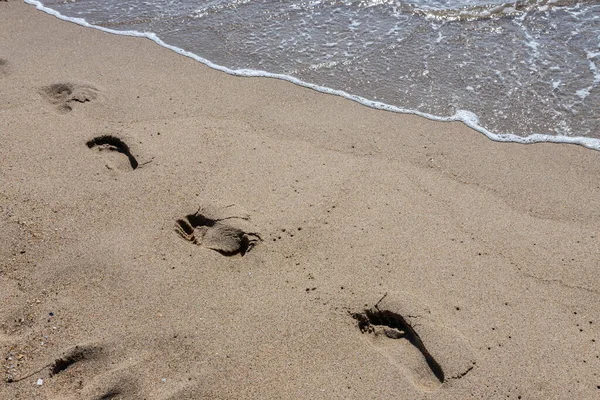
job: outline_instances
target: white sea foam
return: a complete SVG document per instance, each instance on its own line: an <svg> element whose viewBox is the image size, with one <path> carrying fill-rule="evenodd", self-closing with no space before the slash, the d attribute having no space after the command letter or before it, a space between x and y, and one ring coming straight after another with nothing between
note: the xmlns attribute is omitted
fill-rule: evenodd
<svg viewBox="0 0 600 400"><path fill-rule="evenodd" d="M234 69L219 65L205 58L176 46L166 43L153 32L142 32L134 30L117 30L91 24L82 18L75 18L66 16L55 10L45 6L38 0L23 0L27 3L33 5L38 9L61 19L106 32L121 35L147 38L164 47L184 56L192 58L212 68L235 76L275 78L283 80L324 93L340 96L372 108L394 112L418 115L432 120L449 122L450 121L460 121L475 130L483 134L492 140L500 142L510 142L527 144L544 142L577 144L595 150L600 150L600 140L592 137L539 134L532 134L525 136L507 133L494 133L482 126L479 117L471 111L458 109L452 116L441 116L416 110L396 106L373 100L342 90L317 85L286 74L281 74L253 69L244 68ZM529 41L529 46L537 52L538 43ZM590 55L590 69L597 67L591 59ZM369 2L369 7L373 7L381 2ZM596 73L594 81L599 78ZM361 26L353 23L354 27ZM368 45L368 41L362 45Z"/></svg>

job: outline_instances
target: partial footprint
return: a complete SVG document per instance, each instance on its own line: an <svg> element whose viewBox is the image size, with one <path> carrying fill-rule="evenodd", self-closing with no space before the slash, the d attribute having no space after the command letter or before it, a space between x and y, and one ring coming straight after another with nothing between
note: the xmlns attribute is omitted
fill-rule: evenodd
<svg viewBox="0 0 600 400"><path fill-rule="evenodd" d="M58 83L47 86L41 88L41 93L51 104L55 105L60 113L65 113L70 112L75 104L89 102L95 100L98 96L98 89L91 86L71 83Z"/></svg>
<svg viewBox="0 0 600 400"><path fill-rule="evenodd" d="M361 333L370 335L372 345L394 365L403 371L407 372L409 377L417 387L426 390L432 390L436 389L449 380L462 378L474 368L475 363L466 343L459 335L448 328L432 320L428 312L421 312L412 305L399 306L397 301L384 301L385 295L374 307L351 315L358 323L358 327Z"/></svg>
<svg viewBox="0 0 600 400"><path fill-rule="evenodd" d="M55 360L50 367L50 377L57 375L70 368L76 364L84 361L85 360L92 360L101 356L102 349L94 346L76 346L66 351L61 357L60 357Z"/></svg>
<svg viewBox="0 0 600 400"><path fill-rule="evenodd" d="M0 58L0 77L6 75L8 75L9 71L9 64L7 60Z"/></svg>
<svg viewBox="0 0 600 400"><path fill-rule="evenodd" d="M185 239L195 244L200 245L216 251L226 256L232 256L237 254L244 255L258 243L262 240L259 234L252 231L248 223L249 217L240 213L236 215L230 206L221 208L201 207L196 213L187 215L183 218L176 221L176 232Z"/></svg>
<svg viewBox="0 0 600 400"><path fill-rule="evenodd" d="M84 390L86 397L94 400L132 400L142 398L136 386L132 380L127 378L119 378L105 377L109 382L97 382L95 387L87 388Z"/></svg>
<svg viewBox="0 0 600 400"><path fill-rule="evenodd" d="M12 384L22 381L36 375L38 376L47 374L50 379L88 360L99 359L102 355L102 348L91 346L76 346L66 351L52 362L27 372L23 372L17 376L7 375L5 381Z"/></svg>
<svg viewBox="0 0 600 400"><path fill-rule="evenodd" d="M121 162L117 159L114 164L107 164L108 169L134 170L139 166L138 162L131 152L129 146L122 140L114 136L108 135L103 135L89 140L86 144L89 149L96 148L100 151L116 152L125 155L127 159L127 163Z"/></svg>

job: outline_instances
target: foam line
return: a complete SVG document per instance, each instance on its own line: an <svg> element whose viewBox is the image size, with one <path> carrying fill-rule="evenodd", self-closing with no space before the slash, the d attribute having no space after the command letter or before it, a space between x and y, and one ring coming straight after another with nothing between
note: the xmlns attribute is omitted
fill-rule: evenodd
<svg viewBox="0 0 600 400"><path fill-rule="evenodd" d="M88 23L85 19L68 17L52 9L45 6L38 0L23 0L29 4L34 5L37 9L63 20L75 23L82 26L96 29L113 34L147 38L164 47L184 56L189 57L204 64L209 67L235 76L250 77L262 77L279 79L320 92L340 96L372 108L399 113L417 115L432 120L446 122L458 121L483 134L491 140L499 142L509 142L525 144L542 143L557 143L576 144L591 149L600 151L600 139L585 137L574 137L561 135L533 134L523 137L514 134L504 133L500 134L494 133L479 125L479 120L476 114L467 110L458 110L453 116L447 117L438 116L414 110L399 107L372 100L340 90L312 84L291 76L250 69L240 69L234 70L214 63L200 56L164 42L154 32L122 31L106 28Z"/></svg>

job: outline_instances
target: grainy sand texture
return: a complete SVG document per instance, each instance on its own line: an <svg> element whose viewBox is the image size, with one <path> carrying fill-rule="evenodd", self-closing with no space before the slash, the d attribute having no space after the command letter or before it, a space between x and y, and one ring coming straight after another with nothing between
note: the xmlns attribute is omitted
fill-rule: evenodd
<svg viewBox="0 0 600 400"><path fill-rule="evenodd" d="M18 1L0 2L0 399L600 399L600 153L572 145L495 143L459 123L442 123L370 109L353 102L272 79L231 77L143 39L112 35L59 20Z"/></svg>

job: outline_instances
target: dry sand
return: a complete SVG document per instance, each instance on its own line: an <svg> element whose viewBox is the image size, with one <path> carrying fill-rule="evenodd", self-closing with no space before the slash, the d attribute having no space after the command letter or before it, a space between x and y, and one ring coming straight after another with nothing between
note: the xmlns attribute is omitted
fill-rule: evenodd
<svg viewBox="0 0 600 400"><path fill-rule="evenodd" d="M282 81L229 77L142 39L107 34L56 19L18 1L0 2L0 345L2 368L0 399L591 399L600 397L600 242L600 153L570 145L524 145L495 143L459 123L442 123L370 109L338 97L320 94Z"/></svg>

